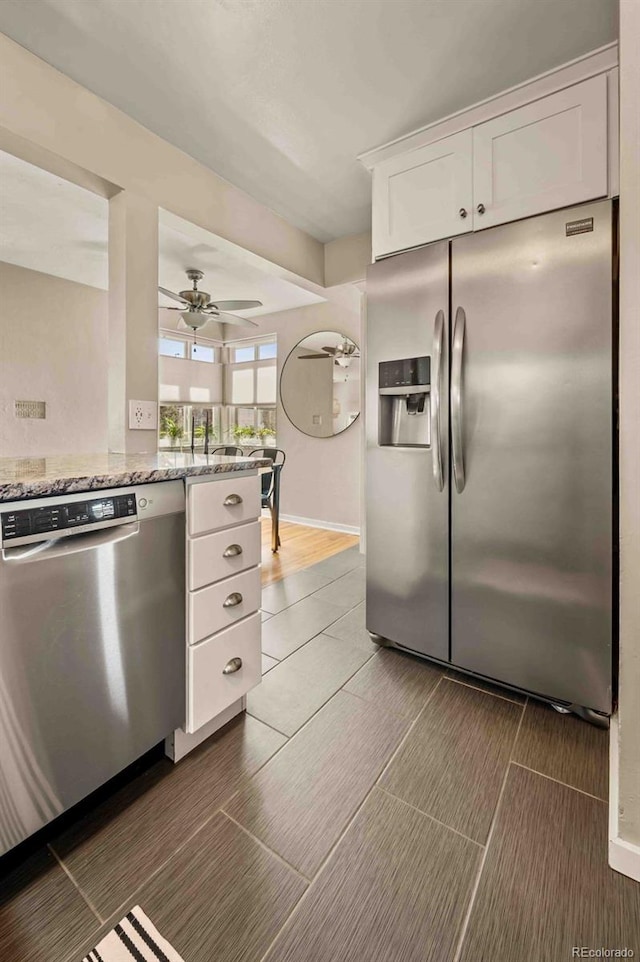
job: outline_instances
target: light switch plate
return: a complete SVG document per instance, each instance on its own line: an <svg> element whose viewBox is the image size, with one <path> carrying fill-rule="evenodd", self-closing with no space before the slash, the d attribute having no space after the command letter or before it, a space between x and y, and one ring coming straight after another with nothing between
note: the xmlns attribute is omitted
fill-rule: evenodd
<svg viewBox="0 0 640 962"><path fill-rule="evenodd" d="M147 430L157 430L158 422L158 407L157 402L153 401L129 400L129 428L134 430L138 429Z"/></svg>

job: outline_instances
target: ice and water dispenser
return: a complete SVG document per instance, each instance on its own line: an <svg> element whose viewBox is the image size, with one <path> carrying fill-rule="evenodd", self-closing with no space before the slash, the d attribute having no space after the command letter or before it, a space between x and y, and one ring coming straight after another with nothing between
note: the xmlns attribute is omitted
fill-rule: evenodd
<svg viewBox="0 0 640 962"><path fill-rule="evenodd" d="M384 446L409 447L430 447L430 356L414 358L381 362L379 366L379 445Z"/></svg>

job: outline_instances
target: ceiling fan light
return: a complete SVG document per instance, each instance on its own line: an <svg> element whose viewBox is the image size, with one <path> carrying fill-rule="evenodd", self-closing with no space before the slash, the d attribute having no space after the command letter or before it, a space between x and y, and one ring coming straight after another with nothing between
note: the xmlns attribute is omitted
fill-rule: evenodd
<svg viewBox="0 0 640 962"><path fill-rule="evenodd" d="M350 365L352 359L350 355L346 355L342 354L335 357L336 363L340 366L347 369Z"/></svg>
<svg viewBox="0 0 640 962"><path fill-rule="evenodd" d="M180 315L186 325L194 329L199 329L205 325L210 318L209 315L193 311L185 311L180 313Z"/></svg>

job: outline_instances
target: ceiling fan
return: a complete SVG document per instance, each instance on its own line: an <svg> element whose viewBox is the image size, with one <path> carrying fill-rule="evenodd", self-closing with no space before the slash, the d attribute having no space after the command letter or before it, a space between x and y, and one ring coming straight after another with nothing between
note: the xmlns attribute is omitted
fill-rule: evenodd
<svg viewBox="0 0 640 962"><path fill-rule="evenodd" d="M358 350L357 345L345 337L343 341L335 347L327 346L321 348L322 353L299 355L297 359L304 360L333 358L334 362L340 366L347 367L353 358L359 358L360 354Z"/></svg>
<svg viewBox="0 0 640 962"><path fill-rule="evenodd" d="M249 319L238 316L227 311L240 310L246 310L262 306L262 302L258 300L238 300L216 301L212 300L210 294L197 288L198 282L204 277L204 273L197 269L186 269L186 275L192 283L192 289L175 293L163 287L158 287L159 292L168 297L181 303L181 307L174 307L165 309L179 311L183 324L196 331L203 327L210 319L242 327L259 327L257 323Z"/></svg>

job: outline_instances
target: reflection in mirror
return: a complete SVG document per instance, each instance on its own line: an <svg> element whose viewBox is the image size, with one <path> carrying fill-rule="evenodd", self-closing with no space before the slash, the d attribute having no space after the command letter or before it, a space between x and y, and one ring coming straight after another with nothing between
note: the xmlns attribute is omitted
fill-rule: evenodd
<svg viewBox="0 0 640 962"><path fill-rule="evenodd" d="M296 428L309 436L326 438L340 434L356 420L360 412L360 350L355 342L340 332L322 331L310 335L301 340L290 353L283 367L280 380L280 396L286 415Z"/></svg>

